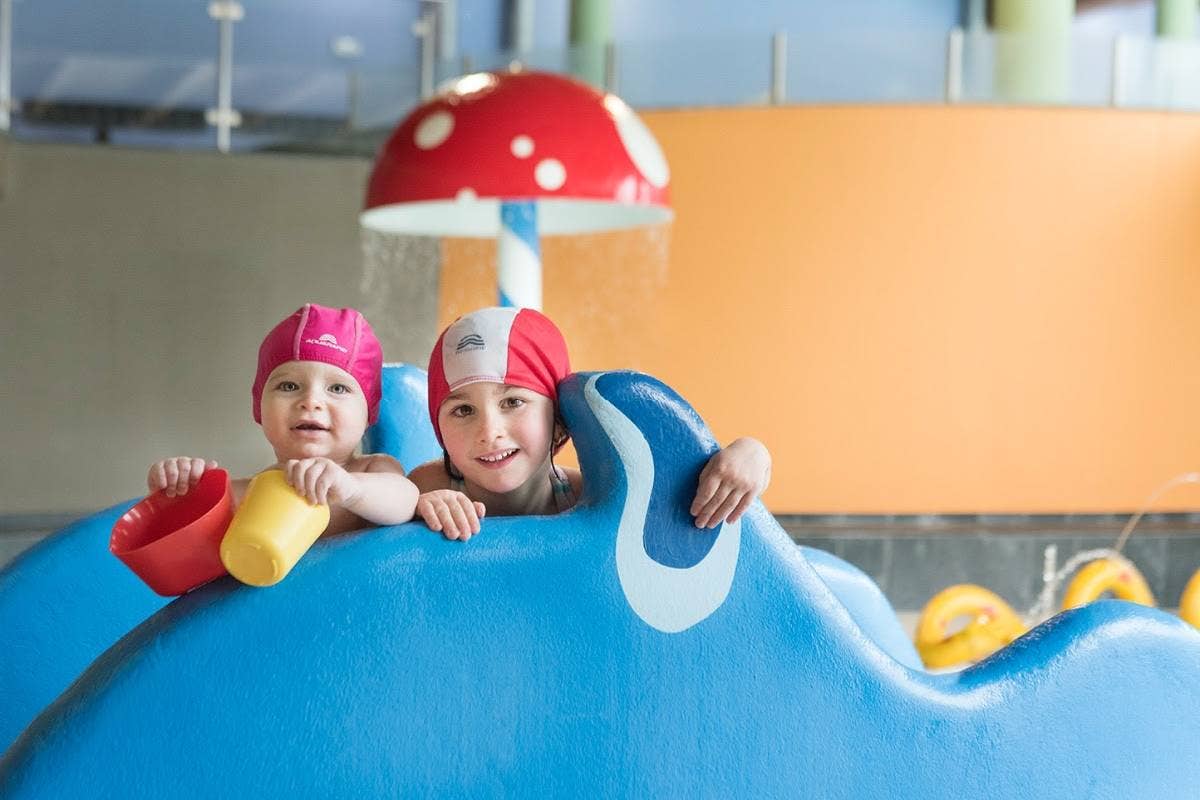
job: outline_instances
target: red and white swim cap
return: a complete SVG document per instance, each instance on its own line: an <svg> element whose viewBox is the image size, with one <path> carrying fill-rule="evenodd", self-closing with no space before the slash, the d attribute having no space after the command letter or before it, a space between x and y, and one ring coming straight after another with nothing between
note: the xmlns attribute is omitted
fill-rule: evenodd
<svg viewBox="0 0 1200 800"><path fill-rule="evenodd" d="M429 363L429 413L439 444L441 437L437 413L448 395L464 385L479 382L502 383L526 388L557 401L557 386L570 372L566 343L561 333L551 320L536 310L507 307L492 307L478 310L459 318L442 333L434 346Z"/></svg>
<svg viewBox="0 0 1200 800"><path fill-rule="evenodd" d="M261 399L267 378L275 368L288 361L315 361L327 363L343 369L356 380L366 399L369 424L374 424L378 415L381 397L382 349L370 325L361 313L351 308L336 309L315 304L307 304L275 326L266 336L259 349L258 366L252 389L253 417L261 425Z"/></svg>

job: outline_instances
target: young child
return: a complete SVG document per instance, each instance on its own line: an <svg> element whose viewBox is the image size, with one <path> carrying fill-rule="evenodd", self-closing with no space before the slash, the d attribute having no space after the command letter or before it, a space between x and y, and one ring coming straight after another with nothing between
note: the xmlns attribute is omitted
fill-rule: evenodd
<svg viewBox="0 0 1200 800"><path fill-rule="evenodd" d="M429 411L435 432L444 450L443 459L415 467L410 476L421 492L416 510L430 528L450 539L467 540L481 529L479 520L487 513L501 516L558 513L573 507L583 488L580 471L554 466L553 457L570 436L557 410L557 384L570 373L566 344L559 330L547 317L531 309L485 308L459 318L442 333L432 351L429 367ZM698 490L690 508L697 528L713 528L727 520L735 522L770 482L771 458L765 447L755 439L740 438L713 456L700 474Z"/></svg>
<svg viewBox="0 0 1200 800"><path fill-rule="evenodd" d="M330 521L324 533L337 533L372 525L403 524L413 517L418 491L395 459L386 455L358 455L357 448L367 426L377 419L381 397L382 348L365 318L358 311L307 304L273 328L260 345L257 371L252 389L253 414L275 454L275 468L282 469L289 484L312 503L330 505ZM150 467L147 481L150 492L166 489L167 496L184 495L207 469L215 467L217 462L191 457L175 457L158 461ZM231 481L235 505L241 501L249 481L248 477Z"/></svg>

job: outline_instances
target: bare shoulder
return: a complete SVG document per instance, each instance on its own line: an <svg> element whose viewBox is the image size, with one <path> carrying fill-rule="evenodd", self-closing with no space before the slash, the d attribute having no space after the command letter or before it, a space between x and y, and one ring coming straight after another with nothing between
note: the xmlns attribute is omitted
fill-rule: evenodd
<svg viewBox="0 0 1200 800"><path fill-rule="evenodd" d="M417 486L419 491L423 493L440 489L452 488L442 460L433 460L414 468L408 475L409 479Z"/></svg>
<svg viewBox="0 0 1200 800"><path fill-rule="evenodd" d="M558 467L565 476L573 492L577 497L582 493L583 487L583 478L581 472L577 468L565 467Z"/></svg>
<svg viewBox="0 0 1200 800"><path fill-rule="evenodd" d="M356 457L349 465L348 471L353 472L376 473L392 473L404 475L404 469L398 460L389 455L380 453L361 456Z"/></svg>

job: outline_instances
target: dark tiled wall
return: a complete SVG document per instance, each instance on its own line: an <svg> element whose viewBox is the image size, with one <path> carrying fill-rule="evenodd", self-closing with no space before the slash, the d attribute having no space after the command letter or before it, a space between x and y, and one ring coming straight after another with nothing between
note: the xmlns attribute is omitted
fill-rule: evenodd
<svg viewBox="0 0 1200 800"><path fill-rule="evenodd" d="M1127 518L1107 516L1080 517L920 517L898 518L862 517L781 517L779 521L797 543L827 550L859 567L873 577L897 610L919 610L935 592L957 583L976 583L998 593L1020 613L1032 606L1041 590L1045 549L1050 545L1057 545L1057 566L1062 567L1076 552L1113 546ZM1134 530L1122 551L1143 573L1160 606L1174 608L1187 581L1200 567L1200 515L1148 515Z"/></svg>

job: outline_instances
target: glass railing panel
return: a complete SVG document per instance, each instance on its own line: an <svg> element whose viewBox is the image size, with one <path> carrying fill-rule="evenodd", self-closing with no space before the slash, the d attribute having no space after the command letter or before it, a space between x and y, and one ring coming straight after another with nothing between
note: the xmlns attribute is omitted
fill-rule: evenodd
<svg viewBox="0 0 1200 800"><path fill-rule="evenodd" d="M415 67L396 66L389 68L375 68L359 72L352 78L350 126L352 130L367 131L392 127L419 103L420 87L420 75Z"/></svg>
<svg viewBox="0 0 1200 800"><path fill-rule="evenodd" d="M435 65L434 86L470 71L506 69L512 66L576 75L642 108L727 106L773 103L907 103L954 102L1200 110L1200 42L1078 34L1058 42L1029 37L966 31L957 36L901 30L812 35L787 34L780 49L772 36L732 37L623 44L613 47L585 47L467 54ZM17 137L150 146L215 149L218 136L205 114L217 104L217 48L214 34L211 57L144 55L119 56L82 52L23 49L14 41L12 134ZM418 103L421 83L420 64L387 65L325 53L324 63L239 57L235 43L232 104L242 123L232 131L234 150L324 141L323 149L366 149Z"/></svg>
<svg viewBox="0 0 1200 800"><path fill-rule="evenodd" d="M168 108L203 105L210 102L214 93L216 69L214 60L134 56L117 56L83 53L28 51L17 49L13 61L13 95L27 103L81 103Z"/></svg>
<svg viewBox="0 0 1200 800"><path fill-rule="evenodd" d="M619 63L618 56L619 50L615 46L595 45L577 45L564 49L535 51L526 63L535 69L542 69L572 76L603 90L610 90L617 79L615 69Z"/></svg>
<svg viewBox="0 0 1200 800"><path fill-rule="evenodd" d="M566 74L574 74L576 48L551 48L522 51L508 49L485 52L475 52L452 59L437 62L435 66L435 86L440 86L446 82L465 74L484 71L503 71L518 65L526 69ZM604 48L599 48L600 57L603 57Z"/></svg>
<svg viewBox="0 0 1200 800"><path fill-rule="evenodd" d="M1130 98L1145 95L1144 68L1160 45L1153 40L1137 39L1118 40L1112 37L1091 34L1074 36L1057 42L1043 38L978 31L964 33L961 66L961 101L968 102L1021 105L1034 104L1098 107L1131 104ZM1177 75L1182 86L1200 80L1200 72L1193 71L1190 76L1181 70Z"/></svg>
<svg viewBox="0 0 1200 800"><path fill-rule="evenodd" d="M1071 37L1069 44L1069 58L1070 70L1069 93L1065 104L1076 106L1103 107L1112 103L1114 38L1108 36L1092 34L1082 35L1077 34Z"/></svg>
<svg viewBox="0 0 1200 800"><path fill-rule="evenodd" d="M13 95L16 106L12 119L12 135L22 139L151 147L216 149L217 133L205 116L216 104L217 60L146 57L120 57L83 53L16 51L13 61ZM394 124L417 101L417 77L414 70L397 68L362 71L340 64L319 68L290 64L239 63L235 60L232 85L232 107L241 117L241 124L232 130L233 149L253 149L296 141L321 140L347 132Z"/></svg>
<svg viewBox="0 0 1200 800"><path fill-rule="evenodd" d="M361 4L343 9L335 3L325 7L311 6L299 11L295 0L241 0L246 16L234 26L234 58L233 105L243 117L234 139L246 146L256 141L278 143L324 141L388 123L415 99L419 85L417 54L418 44L413 27L424 4L410 2ZM412 60L403 67L394 62Z"/></svg>
<svg viewBox="0 0 1200 800"><path fill-rule="evenodd" d="M936 32L899 31L861 31L825 35L787 35L786 103L918 103L941 102L945 93L948 35Z"/></svg>
<svg viewBox="0 0 1200 800"><path fill-rule="evenodd" d="M435 69L435 85L439 86L464 74L483 71L502 71L517 68L555 73L573 76L600 89L607 89L616 78L614 70L619 63L619 50L613 46L595 45L584 45L565 48L536 49L523 51L511 50L500 50L483 53L471 53L451 60L437 62Z"/></svg>
<svg viewBox="0 0 1200 800"><path fill-rule="evenodd" d="M114 56L79 52L35 51L14 48L12 93L16 107L12 122L12 134L21 138L84 142L92 141L137 146L189 146L212 135L204 119L205 110L214 102L216 65L214 60L147 56Z"/></svg>
<svg viewBox="0 0 1200 800"><path fill-rule="evenodd" d="M616 93L633 106L655 108L689 106L733 106L766 103L770 99L772 43L770 36L754 36L619 44L614 48Z"/></svg>
<svg viewBox="0 0 1200 800"><path fill-rule="evenodd" d="M233 71L232 104L242 120L232 131L234 150L259 149L305 140L321 140L344 131L349 123L350 101L349 84L346 69L336 66L316 68L298 64L276 63L249 63L238 61Z"/></svg>
<svg viewBox="0 0 1200 800"><path fill-rule="evenodd" d="M1200 110L1200 43L1190 40L1171 40L1140 37L1123 37L1114 48L1114 56L1118 65L1115 91L1118 105L1123 107L1168 109L1192 111Z"/></svg>
<svg viewBox="0 0 1200 800"><path fill-rule="evenodd" d="M494 71L522 68L570 75L603 90L613 89L630 103L646 106L723 105L764 102L769 93L771 40L767 37L751 37L737 40L720 39L658 43L632 43L613 46L584 45L565 48L524 51L506 50L467 54L451 60L438 62L435 68L435 85L439 86L469 72Z"/></svg>
<svg viewBox="0 0 1200 800"><path fill-rule="evenodd" d="M298 64L237 62L233 72L233 106L244 113L254 113L265 116L290 116L329 119L342 123L348 117L350 95L347 69L337 67L313 68Z"/></svg>

